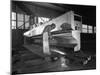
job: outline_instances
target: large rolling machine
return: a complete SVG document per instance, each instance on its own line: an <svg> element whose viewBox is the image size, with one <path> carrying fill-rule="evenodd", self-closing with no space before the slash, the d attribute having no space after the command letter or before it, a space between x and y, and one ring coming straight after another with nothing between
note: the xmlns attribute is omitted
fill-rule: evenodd
<svg viewBox="0 0 100 75"><path fill-rule="evenodd" d="M35 53L40 56L46 58L46 60L48 60L52 57L55 56L53 57L57 56L55 57L61 57L62 62L63 60L62 56L63 58L63 56L67 56L67 54L66 50L68 51L69 49L69 52L71 48L74 51L72 52L76 52L80 51L81 45L80 37L82 22L82 18L81 16L76 14L72 11L69 11L62 15L47 22L43 24L38 26L38 27L33 28L28 31L24 33L25 39L24 46L28 49L34 53ZM71 56L70 54L69 58Z"/></svg>

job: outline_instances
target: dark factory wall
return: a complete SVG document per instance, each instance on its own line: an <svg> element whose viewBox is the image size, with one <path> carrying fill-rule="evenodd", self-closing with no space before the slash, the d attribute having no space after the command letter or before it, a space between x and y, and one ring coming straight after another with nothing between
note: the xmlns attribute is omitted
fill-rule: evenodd
<svg viewBox="0 0 100 75"><path fill-rule="evenodd" d="M17 29L13 29L12 32L12 47L17 47L22 46L24 42L24 38L23 33L27 30Z"/></svg>
<svg viewBox="0 0 100 75"><path fill-rule="evenodd" d="M93 34L81 33L81 50L82 50L87 53L95 54L96 52L96 34Z"/></svg>

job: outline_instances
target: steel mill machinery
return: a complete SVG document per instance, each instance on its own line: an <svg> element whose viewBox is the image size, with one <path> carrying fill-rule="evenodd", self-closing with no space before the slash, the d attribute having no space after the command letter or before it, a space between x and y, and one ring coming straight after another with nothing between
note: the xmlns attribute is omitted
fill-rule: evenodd
<svg viewBox="0 0 100 75"><path fill-rule="evenodd" d="M26 32L24 34L25 39L24 40L24 47L25 47L29 50L38 55L42 57L46 60L50 61L52 57L60 57L62 62L64 61L63 57L66 56L69 58L71 57L73 58L76 56L68 54L65 50L70 51L71 48L75 53L80 51L81 46L80 35L82 27L82 16L76 14L72 11L69 11L62 15L49 21L38 26L33 28Z"/></svg>

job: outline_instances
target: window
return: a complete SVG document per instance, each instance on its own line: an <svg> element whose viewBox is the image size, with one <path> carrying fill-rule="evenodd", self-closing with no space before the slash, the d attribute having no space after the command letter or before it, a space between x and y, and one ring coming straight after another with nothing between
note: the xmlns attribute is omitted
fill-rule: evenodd
<svg viewBox="0 0 100 75"><path fill-rule="evenodd" d="M25 22L29 21L29 15L25 15Z"/></svg>
<svg viewBox="0 0 100 75"><path fill-rule="evenodd" d="M96 33L96 27L94 27L94 33Z"/></svg>
<svg viewBox="0 0 100 75"><path fill-rule="evenodd" d="M12 21L12 29L16 29L16 21Z"/></svg>
<svg viewBox="0 0 100 75"><path fill-rule="evenodd" d="M17 14L14 12L12 12L12 18L10 19L12 19L11 23L12 25L12 29L17 29L15 28L21 29L25 29L23 28L28 29L29 29L29 20L30 16L29 15L21 14L17 13ZM17 20L16 21L16 19L17 19ZM17 27L16 28L16 26L17 26Z"/></svg>
<svg viewBox="0 0 100 75"><path fill-rule="evenodd" d="M16 20L16 13L14 12L12 12L12 20Z"/></svg>
<svg viewBox="0 0 100 75"><path fill-rule="evenodd" d="M23 21L24 19L24 15L22 14L17 13L19 14L17 14L18 20L19 21Z"/></svg>
<svg viewBox="0 0 100 75"><path fill-rule="evenodd" d="M38 17L38 23L41 24L42 24L49 21L51 19L43 17Z"/></svg>
<svg viewBox="0 0 100 75"><path fill-rule="evenodd" d="M93 27L89 25L82 24L82 33L93 33ZM95 28L94 31L95 33Z"/></svg>
<svg viewBox="0 0 100 75"><path fill-rule="evenodd" d="M30 16L29 15L25 15L25 29L29 29L29 20Z"/></svg>
<svg viewBox="0 0 100 75"><path fill-rule="evenodd" d="M93 31L92 26L88 26L88 33L93 33Z"/></svg>
<svg viewBox="0 0 100 75"><path fill-rule="evenodd" d="M23 21L19 21L17 22L18 26L18 29L23 29L24 25L23 26L24 22Z"/></svg>
<svg viewBox="0 0 100 75"><path fill-rule="evenodd" d="M15 13L15 12L12 12L12 29L15 29L18 28L18 29L29 29L30 28L30 23L31 25L35 25L33 27L35 26L36 27L42 24L48 22L50 19L45 17L33 17L30 19L31 16L25 14ZM31 21L33 21L31 22ZM35 19L36 18L36 19ZM17 19L17 20L16 19ZM36 22L35 21L36 21ZM33 23L32 22L33 22ZM31 24L32 23L32 24ZM17 27L16 27L17 26Z"/></svg>
<svg viewBox="0 0 100 75"><path fill-rule="evenodd" d="M18 26L17 24L18 28L17 26L18 29L23 29L24 25L23 27L24 23L24 15L23 14L19 14L18 12L17 17L17 22Z"/></svg>
<svg viewBox="0 0 100 75"><path fill-rule="evenodd" d="M82 25L82 33L87 33L87 25L83 24Z"/></svg>
<svg viewBox="0 0 100 75"><path fill-rule="evenodd" d="M12 18L11 17L12 23L11 22L12 25L12 29L16 29L16 13L14 12L13 11L11 16Z"/></svg>

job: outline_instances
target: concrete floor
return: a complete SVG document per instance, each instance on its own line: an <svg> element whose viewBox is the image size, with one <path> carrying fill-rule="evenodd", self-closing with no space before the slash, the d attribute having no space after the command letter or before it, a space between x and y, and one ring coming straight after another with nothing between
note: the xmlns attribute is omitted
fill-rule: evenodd
<svg viewBox="0 0 100 75"><path fill-rule="evenodd" d="M67 60L66 62L66 66L61 66L61 61L59 58L58 60L49 62L44 60L44 59L38 56L27 50L22 49L21 51L20 49L18 54L14 53L16 54L14 55L13 56L12 62L13 60L12 65L12 69L13 73L17 74L18 72L18 74L22 73L20 74L25 73L38 73L49 72L53 72L66 71L70 71L81 70L85 70L96 69L96 57L92 57L92 61L91 59L88 63L89 64L83 65L78 62L79 63L75 63L69 60L69 64ZM16 58L16 62L15 60Z"/></svg>

